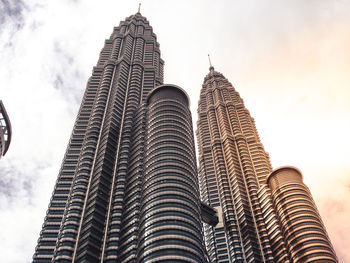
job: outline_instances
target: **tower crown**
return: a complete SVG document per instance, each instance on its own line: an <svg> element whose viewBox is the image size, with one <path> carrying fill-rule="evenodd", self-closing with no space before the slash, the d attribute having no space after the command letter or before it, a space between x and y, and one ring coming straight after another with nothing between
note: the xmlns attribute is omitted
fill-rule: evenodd
<svg viewBox="0 0 350 263"><path fill-rule="evenodd" d="M186 91L180 87L176 85L172 84L164 84L157 87L150 91L146 100L148 104L150 99L153 95L161 90L166 90L164 89L176 91L177 93L182 94L182 95L186 101L189 108L190 104L190 100L188 95Z"/></svg>
<svg viewBox="0 0 350 263"><path fill-rule="evenodd" d="M215 70L215 68L211 65L209 68L209 73L205 76L204 81L205 84L206 82L211 80L212 79L220 79L228 81L223 74Z"/></svg>

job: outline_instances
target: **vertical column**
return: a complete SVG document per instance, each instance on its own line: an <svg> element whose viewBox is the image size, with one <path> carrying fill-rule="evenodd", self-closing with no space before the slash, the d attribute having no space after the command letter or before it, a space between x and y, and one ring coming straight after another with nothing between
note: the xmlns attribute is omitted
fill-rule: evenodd
<svg viewBox="0 0 350 263"><path fill-rule="evenodd" d="M139 253L138 262L156 262L168 260L194 263L207 262L202 237L199 200L199 193L196 169L196 165L191 117L187 95L178 87L171 85L163 85L151 92L148 98L147 119L145 172L144 173L140 228Z"/></svg>
<svg viewBox="0 0 350 263"><path fill-rule="evenodd" d="M96 150L100 141L106 108L111 89L111 82L112 84L115 66L113 62L110 61L105 64L105 66L100 86L97 93L96 98L87 129L86 134L81 152L73 185L71 189L70 197L62 224L61 232L58 241L55 258L56 262L64 262L65 260L74 258L76 252L75 248L76 248L79 236L82 231L82 222L88 206L88 196L89 190L92 180L92 171L95 163L98 158ZM103 222L96 222L95 227L99 225L103 226Z"/></svg>

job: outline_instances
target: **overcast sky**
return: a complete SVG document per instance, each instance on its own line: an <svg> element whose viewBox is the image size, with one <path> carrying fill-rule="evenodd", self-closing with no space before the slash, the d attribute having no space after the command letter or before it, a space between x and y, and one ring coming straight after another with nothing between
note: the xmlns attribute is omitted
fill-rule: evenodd
<svg viewBox="0 0 350 263"><path fill-rule="evenodd" d="M350 1L324 0L241 0L196 1L182 0L143 0L140 13L146 16L157 35L165 65L165 82L179 85L187 91L190 97L194 123L197 118L196 113L201 85L209 67L206 54L210 53L215 69L224 74L240 93L256 122L257 128L265 148L270 154L273 167L292 165L298 167L303 173L305 182L311 190L338 256L341 262L350 262L350 138ZM139 1L123 0L77 1L59 0L42 1L36 0L0 0L0 94L12 123L13 135L8 153L0 161L0 253L2 262L13 263L30 262L32 257L65 150L88 78L106 38L110 36L114 26L126 17L137 12Z"/></svg>

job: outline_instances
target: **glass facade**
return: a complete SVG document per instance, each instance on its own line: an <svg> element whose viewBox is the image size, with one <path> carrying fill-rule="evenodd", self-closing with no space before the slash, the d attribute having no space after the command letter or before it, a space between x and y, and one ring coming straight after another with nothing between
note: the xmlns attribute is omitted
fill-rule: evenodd
<svg viewBox="0 0 350 263"><path fill-rule="evenodd" d="M204 223L205 242L211 262L304 262L337 262L336 256L308 188L303 184L301 174L297 169L290 167L285 167L272 171L269 157L260 141L254 122L238 93L223 75L210 66L210 73L205 77L201 92L198 109L197 133L199 150L199 171L201 198L207 204L217 209L219 216L219 224L214 227Z"/></svg>
<svg viewBox="0 0 350 263"><path fill-rule="evenodd" d="M33 258L33 262L157 262L161 259L165 262L175 258L182 262L206 262L204 243L201 230L199 190L196 174L195 157L191 117L188 107L189 102L186 94L176 86L159 86L163 81L163 62L155 35L146 18L139 13L129 17L113 30L111 37L106 40L98 61L89 80L58 177Z"/></svg>
<svg viewBox="0 0 350 263"><path fill-rule="evenodd" d="M256 130L254 122L238 93L225 77L211 66L209 74L205 77L200 96L198 111L197 133L199 152L199 171L201 195L203 201L219 211L219 224L215 227L204 224L206 243L211 262L270 262L274 260L258 197L258 189L272 170L268 155L264 150Z"/></svg>
<svg viewBox="0 0 350 263"><path fill-rule="evenodd" d="M308 262L338 262L335 253L313 199L309 190L303 182L301 171L293 167L287 166L274 170L268 178L267 183L272 192L273 203L281 223L281 227L290 256L295 263Z"/></svg>
<svg viewBox="0 0 350 263"><path fill-rule="evenodd" d="M116 27L102 49L97 63L88 82L51 199L32 262L105 262L109 263L116 262L215 262L219 263L250 262L337 262L335 254L307 187L302 183L301 175L297 170L289 168L272 171L269 157L260 141L255 125L239 94L225 77L211 67L202 87L198 108L198 121L199 171L197 171L189 99L185 91L174 85L163 85L163 63L155 33L146 18L138 13L127 18ZM1 123L1 154L6 152L11 136L11 128Z"/></svg>
<svg viewBox="0 0 350 263"><path fill-rule="evenodd" d="M206 262L200 215L200 202L198 184L191 115L189 108L189 101L186 94L180 89L174 86L165 85L157 88L149 95L146 119L146 135L147 139L146 146L145 173L143 184L140 231L141 235L139 250L140 255L139 262L163 262L167 260L174 262Z"/></svg>

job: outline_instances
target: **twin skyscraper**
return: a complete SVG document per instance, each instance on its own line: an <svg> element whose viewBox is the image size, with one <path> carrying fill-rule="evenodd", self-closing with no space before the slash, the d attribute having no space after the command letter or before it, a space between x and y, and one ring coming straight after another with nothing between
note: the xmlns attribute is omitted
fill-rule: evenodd
<svg viewBox="0 0 350 263"><path fill-rule="evenodd" d="M292 167L284 167L273 171L268 156L261 143L253 120L238 93L224 76L211 67L202 87L198 110L197 134L199 151L199 168L197 172L194 140L188 94L178 86L163 84L163 62L155 35L147 19L138 12L122 21L105 43L88 83L57 180L32 262L109 262L220 262L337 262L337 259L309 190L303 183L300 171Z"/></svg>

